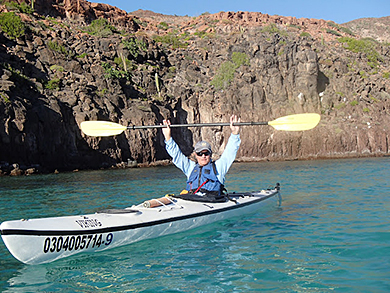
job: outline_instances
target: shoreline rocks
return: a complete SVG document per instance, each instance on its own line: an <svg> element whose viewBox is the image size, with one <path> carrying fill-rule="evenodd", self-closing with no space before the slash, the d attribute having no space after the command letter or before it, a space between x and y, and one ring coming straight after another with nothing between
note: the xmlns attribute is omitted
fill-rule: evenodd
<svg viewBox="0 0 390 293"><path fill-rule="evenodd" d="M233 113L239 115L242 121L269 121L285 115L308 112L321 113L322 119L318 127L309 131L294 133L279 132L267 127L243 127L241 133L242 143L236 160L285 160L389 155L390 107L390 50L386 44L369 43L373 55L363 52L354 52L333 33L326 30L333 25L326 21L288 18L241 12L204 15L197 18L186 18L150 15L139 18L105 5L95 5L83 0L79 9L72 0L64 6L56 2L39 8L56 18L36 14L28 15L20 13L30 32L14 40L0 30L0 59L7 61L0 68L0 162L18 162L21 167L3 170L1 174L45 173L106 168L121 168L157 165L169 159L161 132L154 129L128 130L114 137L88 137L81 132L79 125L84 120L102 120L116 122L126 126L137 125L157 125L167 118L176 124L195 123L226 122ZM175 129L172 134L185 154L190 154L196 140L209 140L217 156L222 153L229 136L229 128L215 127L211 128ZM105 17L101 29L92 33L93 23L99 17ZM317 34L302 35L310 27ZM106 30L107 35L98 35Z"/></svg>

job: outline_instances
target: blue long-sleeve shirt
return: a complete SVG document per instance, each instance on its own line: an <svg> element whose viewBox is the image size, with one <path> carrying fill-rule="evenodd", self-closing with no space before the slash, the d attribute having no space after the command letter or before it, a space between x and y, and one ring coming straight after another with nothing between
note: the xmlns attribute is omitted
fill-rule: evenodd
<svg viewBox="0 0 390 293"><path fill-rule="evenodd" d="M217 178L223 185L225 181L225 176L234 161L241 142L239 133L238 135L232 134L229 138L228 142L222 155L215 163L216 168L218 172ZM195 162L191 160L182 153L179 147L172 138L166 142L165 140L167 153L172 157L172 161L176 167L183 171L187 178L188 179L196 164Z"/></svg>

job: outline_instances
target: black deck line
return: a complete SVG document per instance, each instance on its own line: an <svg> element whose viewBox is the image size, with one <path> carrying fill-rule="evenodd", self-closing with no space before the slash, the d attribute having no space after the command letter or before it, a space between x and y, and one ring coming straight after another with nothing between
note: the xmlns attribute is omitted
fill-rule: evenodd
<svg viewBox="0 0 390 293"><path fill-rule="evenodd" d="M276 195L279 192L275 192L268 195L261 197L256 200L249 202L235 205L221 209L211 210L194 214L169 218L165 219L159 220L143 223L120 226L113 227L109 227L97 229L85 230L45 230L39 230L5 229L1 230L1 235L23 235L38 236L79 235L101 234L104 233L116 232L158 225L166 223L179 221L218 213L231 210L237 209L260 202L269 198Z"/></svg>

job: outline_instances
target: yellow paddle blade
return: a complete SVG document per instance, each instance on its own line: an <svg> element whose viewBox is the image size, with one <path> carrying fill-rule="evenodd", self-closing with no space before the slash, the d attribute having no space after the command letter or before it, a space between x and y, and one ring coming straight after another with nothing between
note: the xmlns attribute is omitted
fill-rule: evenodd
<svg viewBox="0 0 390 293"><path fill-rule="evenodd" d="M321 118L319 114L313 113L307 113L303 114L298 114L285 116L269 122L267 123L278 130L289 131L299 131L308 130L313 128L317 126Z"/></svg>
<svg viewBox="0 0 390 293"><path fill-rule="evenodd" d="M116 123L105 121L83 121L80 125L81 129L86 135L93 136L98 136L103 137L108 136L112 136L120 134L125 130L128 128L126 127Z"/></svg>

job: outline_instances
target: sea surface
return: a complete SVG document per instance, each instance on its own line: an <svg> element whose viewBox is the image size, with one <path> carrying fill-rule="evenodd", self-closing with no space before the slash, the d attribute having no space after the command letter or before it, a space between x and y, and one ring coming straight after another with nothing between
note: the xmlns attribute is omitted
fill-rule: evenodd
<svg viewBox="0 0 390 293"><path fill-rule="evenodd" d="M282 204L238 218L220 222L182 233L144 241L102 252L81 254L45 265L27 265L16 261L0 240L0 292L248 292L390 292L390 158L249 163L235 163L228 174L226 184L229 191L252 191L274 186L279 181L281 185ZM92 213L105 208L124 208L167 193L178 193L185 185L184 175L173 166L141 169L107 170L19 177L0 177L0 221L17 219Z"/></svg>

